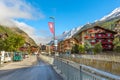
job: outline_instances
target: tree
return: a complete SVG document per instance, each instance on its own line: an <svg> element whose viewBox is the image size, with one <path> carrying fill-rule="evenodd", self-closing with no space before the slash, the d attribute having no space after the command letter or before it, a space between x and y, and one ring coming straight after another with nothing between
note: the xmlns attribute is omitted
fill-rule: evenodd
<svg viewBox="0 0 120 80"><path fill-rule="evenodd" d="M15 44L14 45L15 49L18 50L19 50L20 46L22 46L25 42L24 38L22 36L18 35L17 37L14 37Z"/></svg>
<svg viewBox="0 0 120 80"><path fill-rule="evenodd" d="M84 45L79 45L78 49L80 53L85 53L85 49Z"/></svg>
<svg viewBox="0 0 120 80"><path fill-rule="evenodd" d="M71 52L73 53L77 53L75 54L79 53L79 51L78 47L79 47L76 43L72 48Z"/></svg>
<svg viewBox="0 0 120 80"><path fill-rule="evenodd" d="M113 42L114 46L114 51L119 52L120 52L120 43L119 38L115 38Z"/></svg>
<svg viewBox="0 0 120 80"><path fill-rule="evenodd" d="M2 46L3 50L8 51L18 51L20 46L21 46L25 43L25 39L20 35L12 35L8 37L5 39L6 40L0 41L0 44L2 41L2 44L1 43L0 48Z"/></svg>
<svg viewBox="0 0 120 80"><path fill-rule="evenodd" d="M102 47L101 42L99 42L95 44L93 50L95 54L97 53L101 53L103 48Z"/></svg>
<svg viewBox="0 0 120 80"><path fill-rule="evenodd" d="M1 38L0 41L0 50L4 50L4 46L5 44L3 40Z"/></svg>
<svg viewBox="0 0 120 80"><path fill-rule="evenodd" d="M86 52L91 54L93 51L93 49L91 48L93 48L89 41L85 41L84 47L85 49L85 51L88 51Z"/></svg>

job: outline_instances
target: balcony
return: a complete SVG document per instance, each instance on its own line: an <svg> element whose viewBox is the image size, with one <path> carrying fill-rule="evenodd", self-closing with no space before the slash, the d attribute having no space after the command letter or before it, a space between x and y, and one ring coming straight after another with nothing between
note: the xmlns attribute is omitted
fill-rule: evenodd
<svg viewBox="0 0 120 80"><path fill-rule="evenodd" d="M89 39L89 36L86 36L83 38L88 39Z"/></svg>
<svg viewBox="0 0 120 80"><path fill-rule="evenodd" d="M88 31L91 33L94 33L96 31L92 29Z"/></svg>
<svg viewBox="0 0 120 80"><path fill-rule="evenodd" d="M91 38L95 38L95 36L91 36Z"/></svg>
<svg viewBox="0 0 120 80"><path fill-rule="evenodd" d="M102 44L112 44L112 42L102 41Z"/></svg>
<svg viewBox="0 0 120 80"><path fill-rule="evenodd" d="M95 37L98 38L114 38L112 34L96 34Z"/></svg>

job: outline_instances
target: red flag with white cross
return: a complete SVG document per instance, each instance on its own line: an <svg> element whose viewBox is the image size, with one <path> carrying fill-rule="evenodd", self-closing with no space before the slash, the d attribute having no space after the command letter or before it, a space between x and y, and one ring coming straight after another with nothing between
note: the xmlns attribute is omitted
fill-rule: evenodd
<svg viewBox="0 0 120 80"><path fill-rule="evenodd" d="M48 22L49 27L52 34L54 34L54 23L52 22Z"/></svg>

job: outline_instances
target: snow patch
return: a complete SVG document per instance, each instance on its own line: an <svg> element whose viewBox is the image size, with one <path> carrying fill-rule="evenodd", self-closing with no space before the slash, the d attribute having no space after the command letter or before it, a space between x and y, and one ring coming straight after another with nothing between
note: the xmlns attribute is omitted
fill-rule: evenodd
<svg viewBox="0 0 120 80"><path fill-rule="evenodd" d="M102 21L109 19L113 19L112 18L120 16L120 7L119 7L114 10L109 14L105 16L101 19L99 20Z"/></svg>

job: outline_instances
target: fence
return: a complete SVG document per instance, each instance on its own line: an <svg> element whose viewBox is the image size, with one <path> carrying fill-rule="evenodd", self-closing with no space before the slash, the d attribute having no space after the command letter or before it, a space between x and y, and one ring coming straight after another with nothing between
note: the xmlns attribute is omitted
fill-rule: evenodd
<svg viewBox="0 0 120 80"><path fill-rule="evenodd" d="M61 58L69 59L69 60L82 64L86 65L99 69L113 74L118 75L120 76L120 56L112 55L77 55L77 54L73 56L74 55L64 55L66 54L62 55L64 54L60 55ZM101 65L102 63L102 67Z"/></svg>
<svg viewBox="0 0 120 80"><path fill-rule="evenodd" d="M57 70L58 68L65 77L65 80L120 80L120 77L118 76L113 75L102 71L98 70L94 68L92 68L88 66L82 65L80 63L80 65L74 62L68 61L61 58L55 58L54 61L54 65L57 66Z"/></svg>
<svg viewBox="0 0 120 80"><path fill-rule="evenodd" d="M1 55L0 57L0 67L1 65Z"/></svg>

